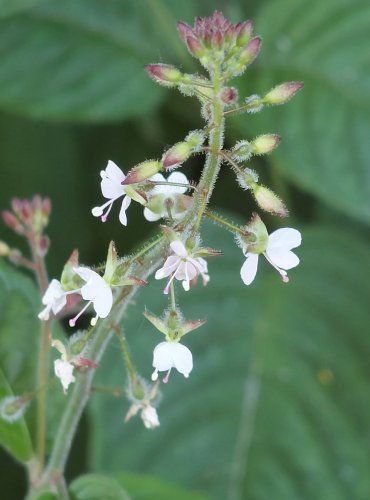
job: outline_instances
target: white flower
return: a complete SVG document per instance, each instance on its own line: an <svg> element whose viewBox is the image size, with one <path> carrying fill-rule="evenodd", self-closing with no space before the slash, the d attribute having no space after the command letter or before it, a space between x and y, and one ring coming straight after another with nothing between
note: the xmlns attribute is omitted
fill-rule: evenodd
<svg viewBox="0 0 370 500"><path fill-rule="evenodd" d="M141 412L141 417L146 428L148 429L152 429L159 426L160 424L157 412L155 408L149 404L150 405L144 406L144 407Z"/></svg>
<svg viewBox="0 0 370 500"><path fill-rule="evenodd" d="M166 203L172 204L174 208L176 205L176 197L185 193L189 189L185 186L174 186L167 184L168 185L160 184L162 185L157 185L151 190L150 195L154 197L161 197L161 206L159 212L154 212L148 208L144 208L144 217L149 221L156 221L163 217L168 217L168 212L166 207ZM173 172L166 180L163 175L158 173L152 176L149 180L155 182L163 182L181 184L188 184L189 182L186 176L180 172ZM173 208L171 211L172 218L175 220L181 218L185 210L177 211Z"/></svg>
<svg viewBox="0 0 370 500"><path fill-rule="evenodd" d="M76 321L87 308L92 304L97 316L91 320L91 324L95 325L98 318L105 318L109 313L113 304L113 296L111 288L105 280L97 273L88 268L82 267L74 268L75 273L79 275L86 283L80 289L73 291L74 293L78 292L82 295L83 299L89 301L77 315L69 321L70 326L75 326Z"/></svg>
<svg viewBox="0 0 370 500"><path fill-rule="evenodd" d="M170 246L174 253L167 258L162 268L158 269L155 275L155 279L162 279L171 275L172 275L163 292L168 295L169 287L174 278L182 282L183 287L187 292L190 288L190 281L197 277L200 273L202 276L204 285L208 283L209 279L207 266L207 262L202 257L194 257L193 254L187 251L183 243L179 240L175 240L170 243Z"/></svg>
<svg viewBox="0 0 370 500"><path fill-rule="evenodd" d="M268 261L280 274L284 282L288 282L289 280L286 270L296 267L299 263L299 258L290 249L298 247L301 243L301 235L298 230L291 228L282 228L275 231L269 235L266 249L263 253ZM243 282L247 285L252 283L256 275L258 264L259 254L255 253L247 252L248 246L244 250L246 260L242 267L240 272Z"/></svg>
<svg viewBox="0 0 370 500"><path fill-rule="evenodd" d="M102 195L109 200L101 206L94 207L92 210L92 214L97 217L101 217L102 222L105 222L114 202L119 198L123 196L122 204L119 215L119 220L123 225L127 225L127 220L126 211L131 202L131 198L126 193L125 188L122 184L122 182L126 177L122 171L113 161L109 160L106 169L101 171L100 174L102 179L101 184ZM106 212L103 210L107 208Z"/></svg>
<svg viewBox="0 0 370 500"><path fill-rule="evenodd" d="M163 380L164 384L168 382L169 377L172 367L176 368L178 372L184 375L187 379L193 367L193 363L191 351L187 347L180 343L175 341L166 341L158 344L155 348L153 354L153 366L155 370L152 375L152 380L154 381L158 379L158 371L166 371L168 372Z"/></svg>
<svg viewBox="0 0 370 500"><path fill-rule="evenodd" d="M64 393L66 394L69 386L71 383L75 382L75 378L73 375L74 365L69 362L62 359L56 359L54 362L54 370L55 374L60 380L62 384Z"/></svg>
<svg viewBox="0 0 370 500"><path fill-rule="evenodd" d="M63 289L61 284L57 279L53 279L50 283L42 299L42 304L46 306L38 315L39 320L48 320L50 315L50 310L56 315L65 306L67 302L66 293Z"/></svg>

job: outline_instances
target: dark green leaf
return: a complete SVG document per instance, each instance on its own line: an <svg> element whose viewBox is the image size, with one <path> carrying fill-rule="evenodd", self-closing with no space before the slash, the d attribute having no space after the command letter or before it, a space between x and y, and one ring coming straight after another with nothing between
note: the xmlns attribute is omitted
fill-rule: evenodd
<svg viewBox="0 0 370 500"><path fill-rule="evenodd" d="M370 178L368 174L370 151L370 142L367 138L370 125L370 79L369 48L370 3L365 0L328 0L324 2L320 0L278 0L266 4L260 9L256 21L256 31L263 36L263 47L256 67L252 66L244 80L243 94L257 93L262 94L277 84L287 81L304 81L305 87L290 103L282 107L267 109L256 115L243 116L238 120L239 130L249 136L270 132L282 134L283 142L271 156L271 162L289 179L305 190L319 197L337 209L366 222L370 222ZM249 85L252 76L253 85Z"/></svg>
<svg viewBox="0 0 370 500"><path fill-rule="evenodd" d="M75 500L91 500L95 499L100 500L130 500L130 498L118 482L114 478L98 474L87 474L74 480L70 486L71 491Z"/></svg>
<svg viewBox="0 0 370 500"><path fill-rule="evenodd" d="M129 405L124 401L97 394L90 407L92 441L90 455L92 468L113 471L125 469L141 471L172 481L176 470L176 481L189 488L207 492L214 498L273 500L339 500L368 498L370 489L368 442L370 408L368 394L370 339L365 330L370 292L370 283L364 270L370 267L369 247L353 233L326 227L303 230L303 246L297 250L302 265L290 272L290 284L283 284L274 269L261 257L256 282L250 287L243 286L238 274L244 256L221 231L209 231L203 239L204 244L223 249L224 255L209 262L211 281L206 290L200 285L178 299L187 318L209 318L206 325L183 340L193 350L195 365L188 381L173 370L169 384L162 385L163 399L158 411L162 426L152 431L145 430L139 417L124 425L123 416ZM152 281L151 286L142 291L136 309L124 323L125 331L140 372L149 379L151 374L152 348L163 339L139 313L145 306L158 315L167 304L160 285ZM121 385L125 372L118 348L113 346L98 371L99 383L114 386Z"/></svg>
<svg viewBox="0 0 370 500"><path fill-rule="evenodd" d="M28 9L34 6L34 5L41 0L0 0L0 18L8 16L18 12L24 10Z"/></svg>

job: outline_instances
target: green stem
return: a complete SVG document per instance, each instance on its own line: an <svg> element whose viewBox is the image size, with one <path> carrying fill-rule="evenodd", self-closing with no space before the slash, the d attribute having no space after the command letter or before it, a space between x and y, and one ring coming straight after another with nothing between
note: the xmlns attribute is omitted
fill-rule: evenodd
<svg viewBox="0 0 370 500"><path fill-rule="evenodd" d="M137 379L137 372L131 358L127 342L124 334L120 329L116 329L116 333L119 343L124 360L125 363L129 374L129 376L133 381Z"/></svg>
<svg viewBox="0 0 370 500"><path fill-rule="evenodd" d="M238 226L226 220L222 217L218 215L214 212L209 210L205 210L204 215L210 219L216 222L222 226L227 228L228 230L234 234L238 233L242 235L247 237L248 233Z"/></svg>
<svg viewBox="0 0 370 500"><path fill-rule="evenodd" d="M83 410L89 398L93 378L95 371L92 368L85 373L82 373L78 376L66 408L61 418L55 438L48 465L43 476L43 482L52 484L54 478L63 475L66 462L71 445ZM108 319L97 324L95 334L91 342L87 355L93 362L98 363L102 355L115 327L120 321L133 296L138 288L137 286L127 286L116 299ZM146 255L142 263L134 266L133 273L144 280L160 263L167 244L166 242L162 242L151 252Z"/></svg>

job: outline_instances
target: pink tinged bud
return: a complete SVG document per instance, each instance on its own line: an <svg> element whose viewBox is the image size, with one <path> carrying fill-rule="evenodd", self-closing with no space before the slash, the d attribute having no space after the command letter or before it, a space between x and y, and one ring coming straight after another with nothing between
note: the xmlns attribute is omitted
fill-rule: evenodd
<svg viewBox="0 0 370 500"><path fill-rule="evenodd" d="M94 369L98 368L98 364L97 364L91 360L80 356L79 356L75 358L74 362L77 366L81 367L85 367Z"/></svg>
<svg viewBox="0 0 370 500"><path fill-rule="evenodd" d="M285 205L279 197L269 189L263 186L255 185L253 189L254 194L256 201L260 208L268 212L281 217L285 217L288 216L288 211Z"/></svg>
<svg viewBox="0 0 370 500"><path fill-rule="evenodd" d="M280 105L285 103L289 101L303 86L303 82L287 82L282 84L275 87L266 94L263 99L263 103L271 105Z"/></svg>
<svg viewBox="0 0 370 500"><path fill-rule="evenodd" d="M3 211L2 214L3 220L5 224L18 234L22 235L26 232L23 226L15 215L8 211Z"/></svg>
<svg viewBox="0 0 370 500"><path fill-rule="evenodd" d="M182 40L186 43L186 39L190 36L195 36L194 32L190 26L187 23L180 21L178 22L177 23L177 29Z"/></svg>
<svg viewBox="0 0 370 500"><path fill-rule="evenodd" d="M48 219L49 216L51 211L51 202L49 198L44 198L42 201L42 212L45 218Z"/></svg>
<svg viewBox="0 0 370 500"><path fill-rule="evenodd" d="M238 99L238 92L236 88L232 87L225 87L222 91L220 96L222 101L227 105L231 105L236 103Z"/></svg>
<svg viewBox="0 0 370 500"><path fill-rule="evenodd" d="M202 44L197 38L193 36L189 36L186 40L186 44L190 54L199 59L205 55L205 51Z"/></svg>
<svg viewBox="0 0 370 500"><path fill-rule="evenodd" d="M161 170L161 163L158 161L153 161L149 160L151 161L146 161L136 166L132 169L130 171L125 178L121 183L123 185L127 185L132 184L139 183L147 179L157 173Z"/></svg>
<svg viewBox="0 0 370 500"><path fill-rule="evenodd" d="M163 64L150 64L145 66L145 69L153 80L161 85L168 87L172 87L176 85L181 82L183 74L175 67L171 65Z"/></svg>
<svg viewBox="0 0 370 500"><path fill-rule="evenodd" d="M252 146L252 153L255 155L269 154L278 146L281 140L281 136L274 134L266 134L259 136L253 140L251 144Z"/></svg>
<svg viewBox="0 0 370 500"><path fill-rule="evenodd" d="M179 142L169 149L164 155L162 159L162 164L165 169L176 168L189 158L192 150L191 145L187 142Z"/></svg>
<svg viewBox="0 0 370 500"><path fill-rule="evenodd" d="M252 62L254 61L258 54L261 46L262 41L260 37L256 37L251 40L250 41L242 51L240 55L239 61L239 64L244 66L248 65Z"/></svg>
<svg viewBox="0 0 370 500"><path fill-rule="evenodd" d="M237 25L236 30L237 31L236 44L237 46L242 47L246 45L249 41L251 38L253 30L253 26L252 21L248 20L244 22Z"/></svg>

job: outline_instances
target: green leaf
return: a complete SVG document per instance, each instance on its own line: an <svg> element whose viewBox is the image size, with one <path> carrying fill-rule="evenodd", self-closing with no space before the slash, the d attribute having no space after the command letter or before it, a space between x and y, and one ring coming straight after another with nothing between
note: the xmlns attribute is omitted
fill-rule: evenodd
<svg viewBox="0 0 370 500"><path fill-rule="evenodd" d="M283 140L280 146L270 157L273 166L283 173L285 177L342 212L366 222L370 222L370 178L368 174L370 151L370 142L367 138L370 125L370 69L368 53L370 14L370 3L365 0L328 0L324 2L320 0L278 0L266 3L259 11L256 20L256 31L263 36L263 47L256 66L251 67L241 83L241 95L262 94L277 84L287 81L304 81L305 87L288 105L263 110L257 115L244 115L237 119L239 130L249 138L256 134L272 132L280 134Z"/></svg>
<svg viewBox="0 0 370 500"><path fill-rule="evenodd" d="M101 500L130 500L130 498L127 494L121 487L118 481L113 478L99 474L87 474L74 480L70 486L71 491L75 500L90 500L94 499Z"/></svg>
<svg viewBox="0 0 370 500"><path fill-rule="evenodd" d="M41 0L0 0L0 18L8 16L18 12L24 10L28 9L34 6L34 5Z"/></svg>
<svg viewBox="0 0 370 500"><path fill-rule="evenodd" d="M244 257L231 238L226 239L222 230L205 228L203 243L223 250L223 256L209 262L211 281L205 290L200 284L177 299L186 318L208 318L207 324L183 340L193 353L195 367L188 380L173 370L169 383L160 387L163 397L159 409L160 427L151 431L145 429L139 416L124 425L123 418L129 403L104 395L95 395L90 407L91 433L90 463L94 470L117 471L124 469L146 472L167 480L175 480L183 486L205 492L215 499L297 500L339 500L368 498L370 490L368 443L370 404L368 394L370 338L366 331L370 285L366 272L370 265L369 246L354 233L329 227L303 229L303 246L295 251L302 258L299 267L290 271L290 284L283 284L275 270L261 256L256 280L249 288L242 285L239 274ZM164 284L151 280L151 286L144 289L123 325L135 361L141 374L149 380L152 370L152 348L163 339L139 313L146 306L157 315L168 305L162 291ZM105 357L97 374L97 383L117 387L125 372L118 347L113 345Z"/></svg>
<svg viewBox="0 0 370 500"><path fill-rule="evenodd" d="M114 476L127 491L131 495L133 499L138 500L206 500L210 498L192 491L187 491L172 484L164 481L152 476L142 474L126 473L121 473Z"/></svg>
<svg viewBox="0 0 370 500"><path fill-rule="evenodd" d="M0 418L0 444L17 459L22 462L26 462L30 460L32 456L32 445L28 429L23 417L16 421L17 422L10 423ZM9 385L0 368L0 399L1 399L7 396L12 396L13 394ZM0 335L3 333L0 330Z"/></svg>

